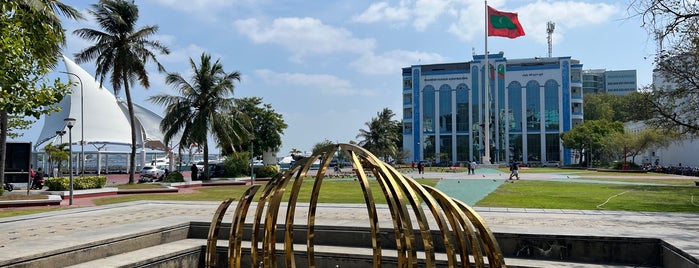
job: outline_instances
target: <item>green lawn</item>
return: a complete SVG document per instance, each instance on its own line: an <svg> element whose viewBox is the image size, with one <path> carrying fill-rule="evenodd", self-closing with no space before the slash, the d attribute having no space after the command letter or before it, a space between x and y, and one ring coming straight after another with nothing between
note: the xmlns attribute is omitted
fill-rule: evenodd
<svg viewBox="0 0 699 268"><path fill-rule="evenodd" d="M676 212L699 213L699 188L684 186L659 186L607 184L542 181L517 181L513 183L505 183L492 193L477 203L476 206L493 207L511 207L552 209L611 210L661 212Z"/></svg>
<svg viewBox="0 0 699 268"><path fill-rule="evenodd" d="M160 200L183 201L222 201L228 198L233 198L237 199L247 190L248 186L218 186L214 187L205 187L197 189L198 193L184 194L147 194L129 195L95 199L95 205L102 205L125 202L140 200ZM364 203L361 187L357 181L349 179L324 179L319 195L319 202L326 203ZM304 180L299 196L298 202L309 202L314 180ZM372 179L370 186L376 203L386 203L378 183ZM438 183L438 179L417 179L418 183L434 186ZM284 200L288 200L288 193L287 193ZM261 194L261 188L257 195Z"/></svg>

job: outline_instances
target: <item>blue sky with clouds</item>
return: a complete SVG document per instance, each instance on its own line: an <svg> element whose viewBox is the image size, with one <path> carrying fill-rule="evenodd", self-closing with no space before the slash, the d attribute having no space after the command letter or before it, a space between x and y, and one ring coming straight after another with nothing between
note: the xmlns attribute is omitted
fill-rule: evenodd
<svg viewBox="0 0 699 268"><path fill-rule="evenodd" d="M221 60L226 71L240 71L243 79L236 86L235 97L258 96L280 113L289 126L285 131L280 155L285 155L293 148L310 151L315 143L325 140L344 142L355 140L360 128L386 106L394 111L398 121L402 116L401 68L416 64L471 61L473 53L484 54L484 0L399 0L377 1L353 0L320 1L222 0L139 0L140 17L138 25L158 25L160 29L156 37L170 48L172 54L158 57L168 72L191 73L189 58L197 60L203 51ZM642 27L639 18L628 15L629 1L516 1L494 0L487 4L501 11L517 12L527 35L516 39L493 37L488 38L488 48L493 54L502 50L509 59L547 57L546 21L557 23L553 38L553 56L570 56L581 61L585 69L637 70L639 86L650 84L652 77L652 60L656 45ZM151 87L147 90L137 86L132 89L134 101L162 115L163 109L146 101L149 96L162 93L175 94L164 82L164 75L150 66ZM70 56L91 44L70 34L64 52ZM70 31L79 28L97 28L93 20L84 11L87 21L67 21L63 24ZM19 140L35 141L44 122L40 121ZM63 0L63 2L83 11L96 1ZM94 63L80 65L94 75Z"/></svg>

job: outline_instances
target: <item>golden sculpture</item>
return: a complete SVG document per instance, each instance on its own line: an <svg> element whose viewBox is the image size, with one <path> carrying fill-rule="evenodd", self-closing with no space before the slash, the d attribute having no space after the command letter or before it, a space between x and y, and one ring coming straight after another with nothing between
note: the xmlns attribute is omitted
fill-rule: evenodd
<svg viewBox="0 0 699 268"><path fill-rule="evenodd" d="M259 263L266 267L277 267L276 250L278 218L279 209L285 192L289 191L284 233L284 254L286 267L296 267L293 245L294 216L302 183L314 161L320 159L321 163L316 176L310 199L307 221L306 252L308 260L308 267L316 267L314 252L315 218L319 192L328 167L334 155L339 152L350 159L358 183L362 190L368 212L373 251L373 267L381 267L382 255L379 220L367 173L371 173L379 184L390 210L396 242L398 267L418 267L419 260L427 267L436 267L435 249L428 217L432 218L441 234L449 267L505 267L505 263L497 242L482 218L468 205L452 198L432 187L419 184L414 180L402 174L361 147L349 144L336 144L324 148L318 153L298 161L289 169L271 179L266 185L259 196L252 226L252 233L259 233L263 227L262 237L251 235L250 251L252 267ZM230 267L241 267L243 230L248 210L260 186L255 184L243 195L237 205L233 218L229 239L228 258ZM233 198L222 202L215 214L210 227L205 259L206 267L216 267L216 243L220 226L227 208L232 204ZM415 236L421 236L423 248L418 248ZM418 251L424 252L424 259L418 260ZM419 235L416 234L413 222L417 222Z"/></svg>

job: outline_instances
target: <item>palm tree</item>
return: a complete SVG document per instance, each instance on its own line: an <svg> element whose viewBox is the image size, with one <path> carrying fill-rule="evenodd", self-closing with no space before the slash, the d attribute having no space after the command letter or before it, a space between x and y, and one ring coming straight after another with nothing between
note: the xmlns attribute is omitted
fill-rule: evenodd
<svg viewBox="0 0 699 268"><path fill-rule="evenodd" d="M178 73L168 73L165 82L179 91L179 96L164 94L152 96L147 100L166 107L166 113L159 128L165 133L164 139L166 144L181 133L181 137L178 143L181 147L188 147L195 142L203 147L204 176L208 176L209 172L208 157L208 135L212 134L218 145L234 151L236 146L248 141L250 136L247 130L251 124L249 118L239 110L233 97L235 87L233 81L240 81L240 72L226 73L218 59L212 64L210 55L202 53L199 67L190 57L190 62L193 72L189 82Z"/></svg>
<svg viewBox="0 0 699 268"><path fill-rule="evenodd" d="M367 126L368 130L362 129L359 130L360 133L356 136L360 140L359 145L377 155L383 157L385 161L390 157L396 157L398 149L397 142L400 138L395 130L395 124L392 118L395 114L388 108L384 108L381 112L377 113L377 117L368 122L365 122L365 126Z"/></svg>
<svg viewBox="0 0 699 268"><path fill-rule="evenodd" d="M169 50L159 42L148 39L158 32L158 26L147 26L136 29L136 23L138 16L138 8L132 1L118 0L101 0L96 4L92 4L93 10L88 10L94 17L102 30L84 28L73 31L75 34L84 39L95 42L95 44L75 54L76 62L81 63L95 60L96 67L96 74L102 84L107 74L111 73L110 81L116 96L123 85L126 98L131 126L131 152L129 160L129 183L134 183L136 148L137 144L134 111L131 94L130 87L136 80L145 88L149 87L148 73L145 69L145 65L150 59L156 64L159 71L164 71L163 66L157 60L153 51L169 55Z"/></svg>

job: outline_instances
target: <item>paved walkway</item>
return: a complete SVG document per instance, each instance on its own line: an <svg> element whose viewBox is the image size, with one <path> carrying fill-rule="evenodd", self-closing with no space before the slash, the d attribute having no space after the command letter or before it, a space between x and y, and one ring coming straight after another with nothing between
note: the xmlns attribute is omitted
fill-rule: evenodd
<svg viewBox="0 0 699 268"><path fill-rule="evenodd" d="M45 252L153 229L163 226L192 221L210 221L219 202L188 202L142 201L96 207L90 206L90 198L76 198L74 203L77 208L9 218L0 218L0 262L41 252ZM594 236L659 238L699 259L699 214L607 211L548 209L495 208L475 207L476 211L481 215L494 232L505 233ZM316 225L369 226L364 205L322 204L318 210ZM466 185L469 181L478 181L488 188L504 182L505 174L498 171L482 169L476 171L476 176L463 173L427 173L424 178L442 178L439 188L469 188L465 187L451 187L454 183ZM521 174L521 180L536 179L555 179L559 175L531 174ZM388 209L383 205L379 210L384 217L380 223L382 227L391 226ZM302 217L306 208L299 205L296 215ZM226 222L230 222L231 215L226 215ZM302 223L306 220L299 219L296 223Z"/></svg>

